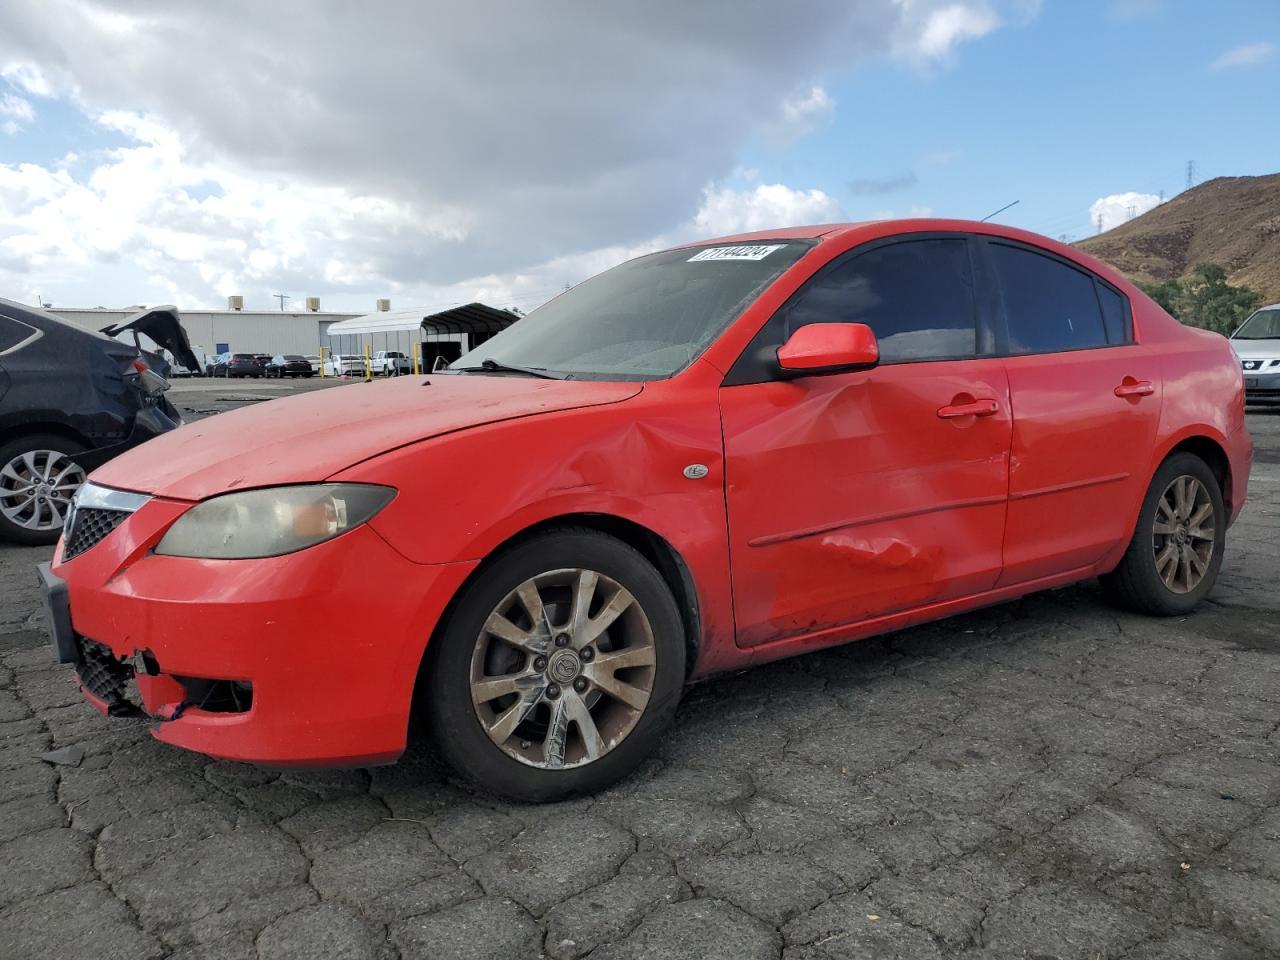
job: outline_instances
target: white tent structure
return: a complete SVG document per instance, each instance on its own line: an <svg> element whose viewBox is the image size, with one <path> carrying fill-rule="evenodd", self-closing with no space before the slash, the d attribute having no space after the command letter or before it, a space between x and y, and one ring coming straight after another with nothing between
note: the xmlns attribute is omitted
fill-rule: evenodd
<svg viewBox="0 0 1280 960"><path fill-rule="evenodd" d="M400 352L416 360L415 370L431 370L438 360L450 362L520 319L516 314L478 303L473 303L430 314L422 311L382 311L336 322L328 326L329 353L356 355L383 350Z"/></svg>

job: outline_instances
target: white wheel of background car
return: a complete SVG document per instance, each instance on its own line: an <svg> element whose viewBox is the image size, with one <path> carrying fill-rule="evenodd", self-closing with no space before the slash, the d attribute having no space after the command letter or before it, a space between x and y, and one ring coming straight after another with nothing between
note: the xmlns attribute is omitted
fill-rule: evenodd
<svg viewBox="0 0 1280 960"><path fill-rule="evenodd" d="M12 457L0 467L0 515L17 527L36 532L61 530L72 496L85 479L85 472L63 452L50 449L30 449Z"/></svg>

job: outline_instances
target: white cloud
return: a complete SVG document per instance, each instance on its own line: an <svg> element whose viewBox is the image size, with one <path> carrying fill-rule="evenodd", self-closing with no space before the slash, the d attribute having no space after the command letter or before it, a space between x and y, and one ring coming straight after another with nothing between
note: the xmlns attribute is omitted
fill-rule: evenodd
<svg viewBox="0 0 1280 960"><path fill-rule="evenodd" d="M845 217L838 202L820 189L798 190L777 183L759 185L749 190L739 191L728 188L706 187L702 205L692 221L697 236L725 235L757 231L777 227L841 221Z"/></svg>
<svg viewBox="0 0 1280 960"><path fill-rule="evenodd" d="M1210 69L1216 71L1254 65L1269 59L1275 53L1276 45L1269 41L1260 41L1237 46L1226 51L1222 54L1210 65Z"/></svg>
<svg viewBox="0 0 1280 960"><path fill-rule="evenodd" d="M560 0L431 5L384 0L375 17L356 5L328 5L321 17L306 0L231 0L210 4L68 0L9 0L0 6L0 73L18 95L67 101L126 144L104 155L81 150L79 162L0 165L0 288L40 291L60 301L96 282L102 290L77 296L133 302L156 295L207 305L226 293L280 290L338 296L434 296L483 283L528 295L551 274L692 229L840 218L839 205L824 193L756 182L729 189L742 149L757 136L798 136L822 124L835 107L822 76L886 55L917 62L945 60L963 41L992 31L1019 0L813 0L801 18L785 5L761 5L745 16L736 0L583 7Z"/></svg>
<svg viewBox="0 0 1280 960"><path fill-rule="evenodd" d="M0 130L6 134L15 134L20 130L23 123L31 123L35 118L35 112L31 103L24 98L7 92L0 95Z"/></svg>
<svg viewBox="0 0 1280 960"><path fill-rule="evenodd" d="M836 104L822 85L814 85L797 93L781 102L781 129L779 133L781 139L793 139L815 130L830 119L835 109Z"/></svg>
<svg viewBox="0 0 1280 960"><path fill-rule="evenodd" d="M518 270L463 275L449 283L434 283L401 273L404 244L463 239L471 225L463 211L426 220L386 196L275 178L268 181L231 167L193 161L177 133L154 118L116 111L98 116L98 125L127 133L135 144L110 151L84 174L73 176L68 163L0 165L0 289L26 299L127 267L131 279L144 278L145 297L135 289L118 302L170 300L188 308L221 305L229 293L249 294L250 304L265 305L268 289L323 296L327 307L371 307L373 295L391 295L398 302L441 306L478 299L532 309L563 287L635 255L697 238L782 226L844 219L838 202L820 190L795 190L783 184L750 184L749 171L738 171L749 186L706 185L698 211L672 229L638 241L553 257Z"/></svg>
<svg viewBox="0 0 1280 960"><path fill-rule="evenodd" d="M43 97L53 96L54 92L53 84L35 64L26 61L13 60L0 64L0 77L16 87L31 95Z"/></svg>
<svg viewBox="0 0 1280 960"><path fill-rule="evenodd" d="M945 59L959 43L987 35L999 27L1001 21L994 8L989 3L967 3L957 2L941 5L920 3L916 0L897 0L906 15L906 29L898 44L898 54L930 61Z"/></svg>
<svg viewBox="0 0 1280 960"><path fill-rule="evenodd" d="M1142 215L1160 204L1162 200L1158 195L1138 192L1124 192L1101 197L1091 205L1089 211L1090 222L1096 229L1100 217L1102 231L1109 230L1125 222L1133 217Z"/></svg>

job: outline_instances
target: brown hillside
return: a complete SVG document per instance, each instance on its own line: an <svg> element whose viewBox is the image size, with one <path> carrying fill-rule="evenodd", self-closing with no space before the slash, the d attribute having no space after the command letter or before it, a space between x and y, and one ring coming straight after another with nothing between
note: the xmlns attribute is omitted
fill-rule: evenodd
<svg viewBox="0 0 1280 960"><path fill-rule="evenodd" d="M1201 263L1218 263L1228 271L1230 282L1259 291L1267 304L1280 301L1280 173L1266 176L1216 178L1192 188L1143 215L1105 233L1079 242L1078 247L1109 263L1133 279L1146 282L1179 278Z"/></svg>

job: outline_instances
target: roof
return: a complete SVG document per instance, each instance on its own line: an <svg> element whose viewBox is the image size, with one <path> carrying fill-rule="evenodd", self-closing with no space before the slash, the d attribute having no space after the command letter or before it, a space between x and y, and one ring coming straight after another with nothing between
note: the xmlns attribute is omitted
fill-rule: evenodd
<svg viewBox="0 0 1280 960"><path fill-rule="evenodd" d="M440 312L409 311L379 312L336 322L328 328L327 335L354 335L401 332L423 330L434 333L498 333L519 318L515 314L479 303L472 303Z"/></svg>

